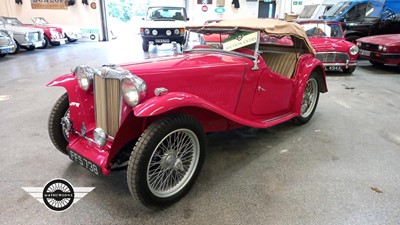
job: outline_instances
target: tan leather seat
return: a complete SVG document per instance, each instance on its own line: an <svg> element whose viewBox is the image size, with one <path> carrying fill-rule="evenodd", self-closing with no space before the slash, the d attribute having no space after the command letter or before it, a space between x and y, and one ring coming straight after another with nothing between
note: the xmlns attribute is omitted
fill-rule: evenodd
<svg viewBox="0 0 400 225"><path fill-rule="evenodd" d="M295 71L297 63L297 53L291 52L264 52L261 54L263 58L270 70L274 72L282 75L288 78L292 78L293 75Z"/></svg>

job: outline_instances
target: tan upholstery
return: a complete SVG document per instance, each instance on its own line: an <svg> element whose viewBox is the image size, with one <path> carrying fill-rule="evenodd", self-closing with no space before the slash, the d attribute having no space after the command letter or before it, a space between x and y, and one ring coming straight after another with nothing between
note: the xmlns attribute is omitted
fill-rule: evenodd
<svg viewBox="0 0 400 225"><path fill-rule="evenodd" d="M297 63L297 54L293 52L263 52L261 55L266 63L270 70L274 72L284 76L288 78L292 78L293 74L294 74Z"/></svg>

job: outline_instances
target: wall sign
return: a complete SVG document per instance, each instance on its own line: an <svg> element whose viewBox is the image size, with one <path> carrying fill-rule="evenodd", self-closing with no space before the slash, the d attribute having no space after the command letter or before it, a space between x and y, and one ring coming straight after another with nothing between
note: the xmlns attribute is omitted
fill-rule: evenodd
<svg viewBox="0 0 400 225"><path fill-rule="evenodd" d="M303 2L301 1L293 1L293 5L302 5Z"/></svg>
<svg viewBox="0 0 400 225"><path fill-rule="evenodd" d="M215 11L217 14L221 14L225 12L225 8L221 7L217 7L216 9L215 7Z"/></svg>
<svg viewBox="0 0 400 225"><path fill-rule="evenodd" d="M38 0L31 0L31 5L32 9L62 9L66 10L68 7L67 0L54 0L50 1Z"/></svg>
<svg viewBox="0 0 400 225"><path fill-rule="evenodd" d="M197 4L204 4L202 5L207 4L212 4L212 0L197 0Z"/></svg>

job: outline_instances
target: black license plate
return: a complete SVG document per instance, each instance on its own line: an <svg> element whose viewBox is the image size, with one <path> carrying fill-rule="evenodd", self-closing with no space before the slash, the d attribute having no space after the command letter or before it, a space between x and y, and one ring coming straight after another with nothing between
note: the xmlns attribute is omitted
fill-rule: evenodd
<svg viewBox="0 0 400 225"><path fill-rule="evenodd" d="M70 149L68 149L69 151L69 156L71 160L77 163L91 172L97 175L99 175L100 171L101 171L98 165L97 165L79 154L74 151Z"/></svg>
<svg viewBox="0 0 400 225"><path fill-rule="evenodd" d="M170 40L168 39L155 39L155 43L170 43Z"/></svg>
<svg viewBox="0 0 400 225"><path fill-rule="evenodd" d="M326 65L325 70L330 71L337 71L341 69L341 67L339 66L327 66Z"/></svg>

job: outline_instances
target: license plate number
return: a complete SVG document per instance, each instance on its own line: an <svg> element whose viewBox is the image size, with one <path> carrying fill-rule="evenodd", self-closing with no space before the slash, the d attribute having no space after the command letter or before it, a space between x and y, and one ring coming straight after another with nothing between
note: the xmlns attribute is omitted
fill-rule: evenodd
<svg viewBox="0 0 400 225"><path fill-rule="evenodd" d="M359 54L365 56L370 56L371 52L369 51L364 50L360 50Z"/></svg>
<svg viewBox="0 0 400 225"><path fill-rule="evenodd" d="M35 42L34 46L35 44L35 48L42 47L43 45L43 43L41 42Z"/></svg>
<svg viewBox="0 0 400 225"><path fill-rule="evenodd" d="M170 40L168 39L155 39L155 43L170 43Z"/></svg>
<svg viewBox="0 0 400 225"><path fill-rule="evenodd" d="M66 44L66 41L65 40L61 40L59 41L60 45Z"/></svg>
<svg viewBox="0 0 400 225"><path fill-rule="evenodd" d="M325 70L332 71L336 71L340 70L340 67L338 66L329 66L325 67Z"/></svg>
<svg viewBox="0 0 400 225"><path fill-rule="evenodd" d="M97 175L99 175L100 168L94 163L90 161L84 157L77 153L72 150L69 149L69 156L71 160L77 163L91 172Z"/></svg>
<svg viewBox="0 0 400 225"><path fill-rule="evenodd" d="M0 54L4 54L11 53L12 52L12 48L8 48L10 49L4 49L0 50Z"/></svg>

